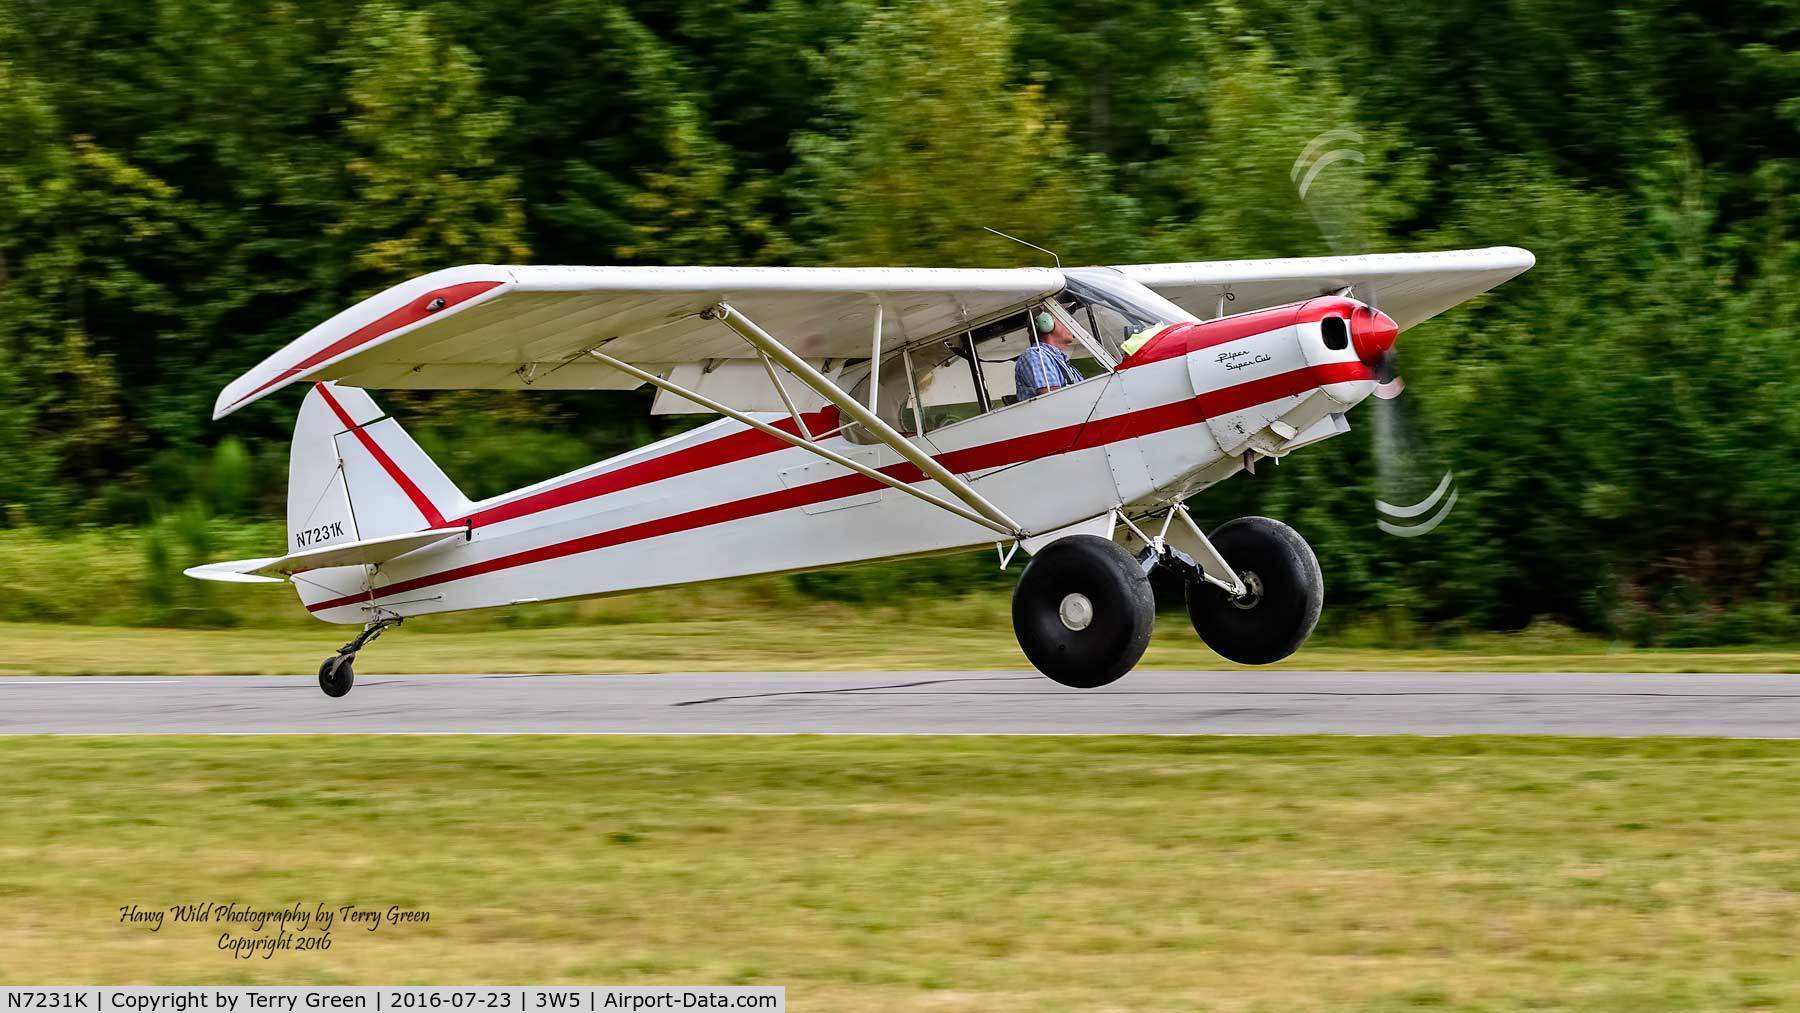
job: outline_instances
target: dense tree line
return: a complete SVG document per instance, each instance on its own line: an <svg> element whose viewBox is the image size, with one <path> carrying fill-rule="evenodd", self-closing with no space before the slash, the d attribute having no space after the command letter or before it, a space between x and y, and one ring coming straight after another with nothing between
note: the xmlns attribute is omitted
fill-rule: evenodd
<svg viewBox="0 0 1800 1013"><path fill-rule="evenodd" d="M418 272L464 262L1019 265L1036 259L979 231L986 224L1056 248L1066 262L1136 262L1512 244L1535 250L1540 266L1494 295L1404 337L1416 471L1454 469L1462 498L1450 523L1416 541L1378 535L1369 427L1206 497L1197 506L1211 520L1255 510L1290 518L1318 546L1337 605L1444 624L1505 629L1542 615L1630 638L1680 643L1800 635L1791 607L1800 579L1800 423L1795 175L1800 155L1800 3L1560 0L1392 2L1000 0L552 0L539 4L245 0L0 0L0 500L10 527L140 523L196 495L213 515L277 515L293 399L270 399L220 427L207 422L215 391L253 362L351 301ZM476 494L535 478L655 435L641 394L531 397L453 394L385 399L432 415L425 435ZM1322 221L1297 201L1288 168L1308 140L1335 126L1355 129L1366 161ZM858 595L874 579L855 574L807 578L821 592ZM948 581L997 580L960 561L930 570Z"/></svg>

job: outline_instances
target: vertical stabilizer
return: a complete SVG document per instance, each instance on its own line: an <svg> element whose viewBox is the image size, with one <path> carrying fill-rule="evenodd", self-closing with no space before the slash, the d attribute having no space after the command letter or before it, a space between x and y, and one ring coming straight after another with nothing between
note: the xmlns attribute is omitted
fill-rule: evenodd
<svg viewBox="0 0 1800 1013"><path fill-rule="evenodd" d="M445 527L466 515L470 503L395 420L384 415L364 390L320 382L308 393L299 412L291 448L288 496L288 553L336 544ZM360 593L367 588L368 567L355 566L318 570L294 577L303 601L310 602Z"/></svg>

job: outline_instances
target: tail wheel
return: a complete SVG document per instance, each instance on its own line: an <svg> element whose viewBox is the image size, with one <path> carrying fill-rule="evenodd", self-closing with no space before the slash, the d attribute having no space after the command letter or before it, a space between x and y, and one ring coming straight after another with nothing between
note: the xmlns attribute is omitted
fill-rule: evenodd
<svg viewBox="0 0 1800 1013"><path fill-rule="evenodd" d="M1016 635L1024 654L1039 671L1060 684L1076 688L1097 688L1117 680L1137 664L1149 642L1156 614L1150 582L1135 559L1123 547L1104 537L1082 534L1060 538L1037 553L1023 571L1013 596L1012 611Z"/></svg>
<svg viewBox="0 0 1800 1013"><path fill-rule="evenodd" d="M1269 664L1287 658L1303 644L1316 626L1323 604L1323 579L1316 556L1302 537L1292 527L1271 518L1251 516L1229 521L1211 534L1210 540L1248 588L1246 595L1235 598L1208 582L1189 582L1185 596L1191 623L1204 642L1224 658L1242 664Z"/></svg>
<svg viewBox="0 0 1800 1013"><path fill-rule="evenodd" d="M354 674L352 664L354 654L336 654L326 659L319 668L318 679L321 690L329 697L338 698L347 694L354 685Z"/></svg>

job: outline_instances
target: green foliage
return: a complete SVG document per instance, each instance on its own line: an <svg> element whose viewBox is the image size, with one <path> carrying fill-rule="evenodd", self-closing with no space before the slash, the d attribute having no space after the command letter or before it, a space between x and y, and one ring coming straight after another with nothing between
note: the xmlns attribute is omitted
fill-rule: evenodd
<svg viewBox="0 0 1800 1013"><path fill-rule="evenodd" d="M800 135L795 142L813 203L798 224L814 237L818 253L833 263L869 264L1019 261L1021 250L980 233L981 225L1058 244L1080 237L1091 214L1074 153L1040 86L1011 81L1009 53L1014 40L1008 6L998 0L925 0L919 3L873 9L854 37L830 48L825 57L833 87L820 132ZM1041 255L1022 251L1029 262L1041 262Z"/></svg>
<svg viewBox="0 0 1800 1013"><path fill-rule="evenodd" d="M235 616L216 602L222 589L212 583L186 579L181 571L190 565L189 560L211 558L214 544L212 525L204 507L195 502L159 517L144 530L142 599L147 608L146 618L152 625L182 627L214 627L234 624Z"/></svg>
<svg viewBox="0 0 1800 1013"><path fill-rule="evenodd" d="M252 462L248 452L238 439L227 437L219 442L215 448L208 482L211 506L224 515L240 515L250 501L252 493Z"/></svg>
<svg viewBox="0 0 1800 1013"><path fill-rule="evenodd" d="M525 9L491 0L71 0L55 4L0 0L0 524L64 532L70 553L125 524L146 599L125 621L215 622L217 605L175 574L204 551L250 555L269 547L207 540L237 519L279 517L292 401L271 399L214 428L210 401L229 378L356 298L415 274L463 262L1028 264L1041 258L978 231L987 224L1097 264L1510 244L1535 250L1540 264L1499 293L1408 332L1403 345L1414 450L1428 479L1453 468L1461 498L1452 522L1416 541L1374 531L1376 406L1356 413L1357 432L1209 493L1194 505L1209 522L1252 511L1289 518L1319 550L1340 629L1388 640L1524 627L1539 616L1635 643L1726 643L1793 635L1800 580L1800 259L1793 194L1800 167L1800 6L1538 0L1517 4L1124 0L770 0L554 0ZM387 398L471 495L484 496L661 436L693 419L649 419L641 393L496 398L452 393ZM801 593L855 601L1006 584L988 558L972 555L788 578ZM1307 141L1332 128L1356 132L1364 173L1327 173L1311 209L1296 201L1290 167ZM84 618L107 603L44 585L23 571L0 613Z"/></svg>
<svg viewBox="0 0 1800 1013"><path fill-rule="evenodd" d="M528 256L522 238L523 217L514 174L498 166L494 148L510 122L482 93L482 71L469 50L437 35L430 12L375 1L358 10L344 60L350 68L346 97L352 111L342 129L353 155L347 164L356 214L340 219L331 235L354 253L352 264L375 284L454 264L487 260L513 261Z"/></svg>

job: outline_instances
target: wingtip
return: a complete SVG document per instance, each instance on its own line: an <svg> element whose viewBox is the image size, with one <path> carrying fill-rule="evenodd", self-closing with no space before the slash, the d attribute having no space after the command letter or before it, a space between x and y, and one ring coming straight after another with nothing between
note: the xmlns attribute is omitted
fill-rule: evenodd
<svg viewBox="0 0 1800 1013"><path fill-rule="evenodd" d="M288 382L276 382L264 384L261 389L252 388L245 390L248 385L241 379L221 390L215 401L212 418L216 422L288 386Z"/></svg>
<svg viewBox="0 0 1800 1013"><path fill-rule="evenodd" d="M212 413L212 421L216 422L232 414L248 400L243 396L235 394L239 384L233 383L222 390L216 398Z"/></svg>
<svg viewBox="0 0 1800 1013"><path fill-rule="evenodd" d="M1528 250L1520 247L1508 246L1498 248L1501 252L1512 255L1520 262L1520 272L1528 270L1535 266L1536 262L1535 254Z"/></svg>

